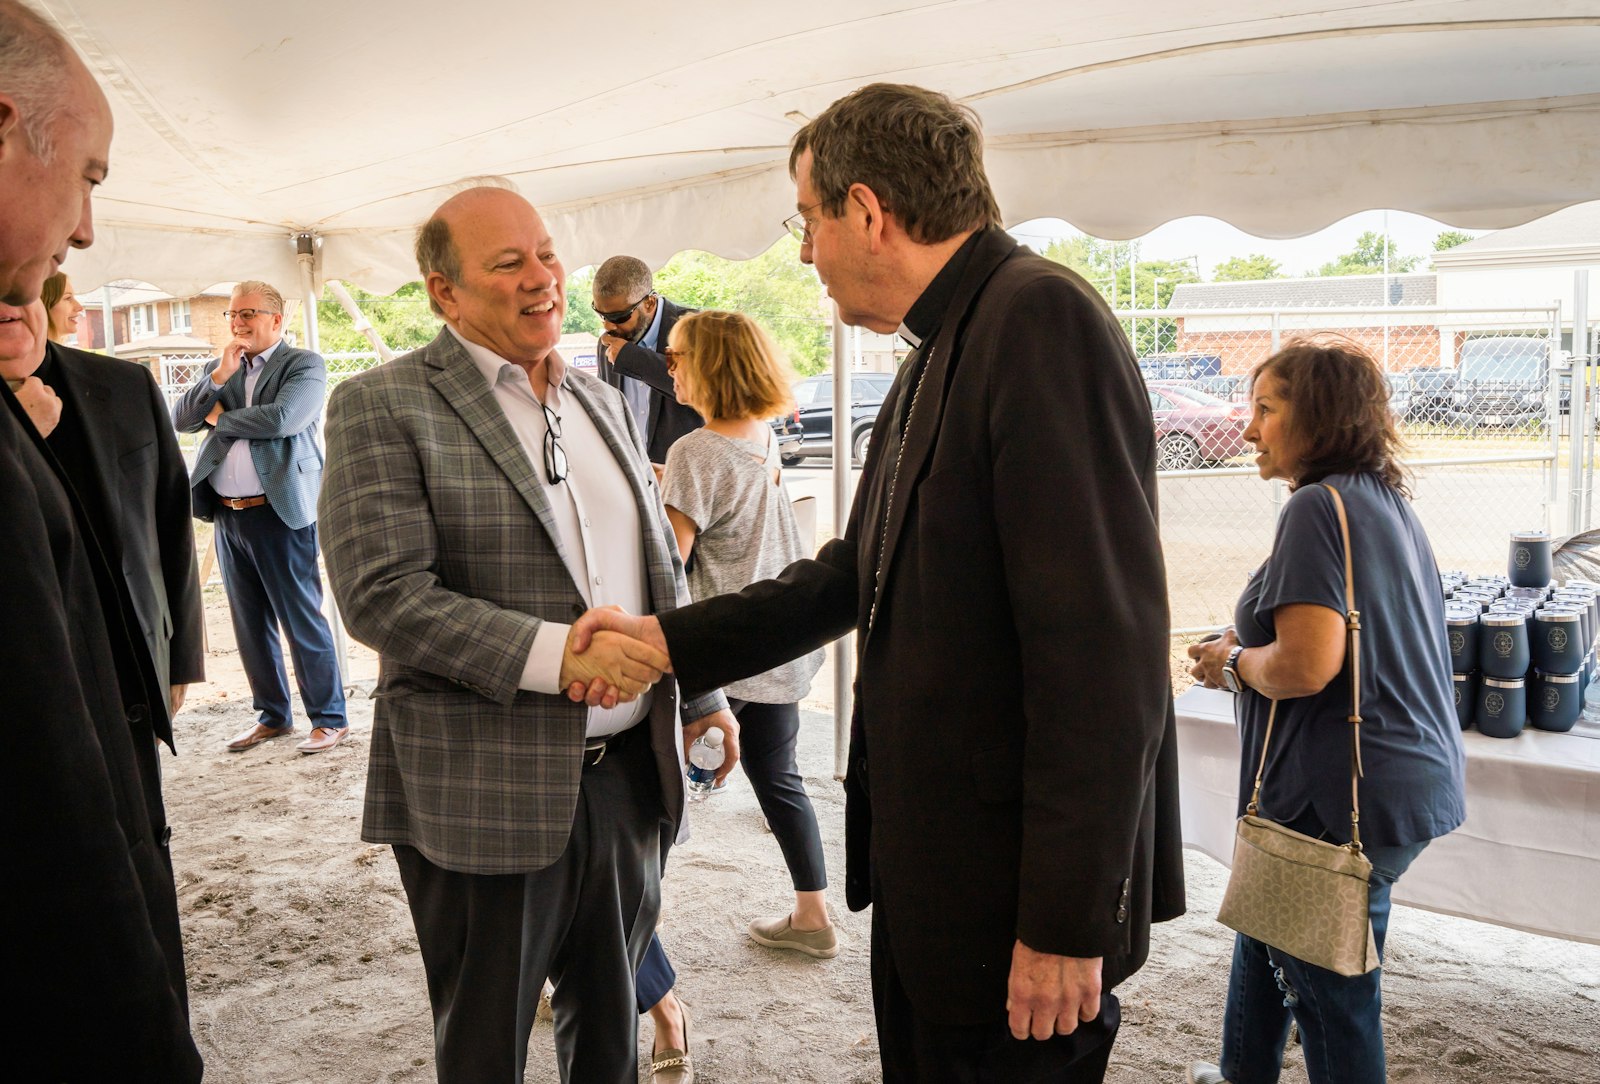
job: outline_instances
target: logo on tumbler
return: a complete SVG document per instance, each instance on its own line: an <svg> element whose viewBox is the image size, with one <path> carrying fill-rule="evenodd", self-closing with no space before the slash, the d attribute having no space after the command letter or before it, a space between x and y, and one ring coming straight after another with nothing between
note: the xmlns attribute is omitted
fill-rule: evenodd
<svg viewBox="0 0 1600 1084"><path fill-rule="evenodd" d="M1492 642L1495 653L1502 658L1509 658L1515 645L1512 635L1508 632L1501 631L1495 634Z"/></svg>
<svg viewBox="0 0 1600 1084"><path fill-rule="evenodd" d="M1554 712L1560 703L1560 694L1558 690L1552 687L1546 687L1543 692L1542 701L1542 707L1548 712Z"/></svg>
<svg viewBox="0 0 1600 1084"><path fill-rule="evenodd" d="M1523 546L1516 546L1513 551L1513 561L1518 570L1526 570L1530 565L1532 558L1531 550Z"/></svg>
<svg viewBox="0 0 1600 1084"><path fill-rule="evenodd" d="M1449 640L1450 650L1452 654L1459 655L1463 653L1465 648L1465 640L1464 633L1452 629L1449 635Z"/></svg>
<svg viewBox="0 0 1600 1084"><path fill-rule="evenodd" d="M1566 632L1563 628L1557 627L1553 627L1548 636L1548 642L1550 647L1556 651L1560 651L1565 649L1568 643L1568 637Z"/></svg>
<svg viewBox="0 0 1600 1084"><path fill-rule="evenodd" d="M1487 713L1493 716L1498 716L1503 712L1505 705L1505 701L1503 695L1497 692L1491 692L1486 697L1484 703L1485 709Z"/></svg>

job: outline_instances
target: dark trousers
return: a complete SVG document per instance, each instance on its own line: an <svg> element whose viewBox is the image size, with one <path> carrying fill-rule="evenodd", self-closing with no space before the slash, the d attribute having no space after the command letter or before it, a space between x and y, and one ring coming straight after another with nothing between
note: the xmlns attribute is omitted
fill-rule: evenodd
<svg viewBox="0 0 1600 1084"><path fill-rule="evenodd" d="M1103 1080L1120 1020L1120 1004L1113 993L1102 993L1101 1013L1095 1020L1080 1024L1073 1034L1044 1040L1017 1040L1011 1036L1004 1004L997 1006L993 1021L965 1026L935 1021L918 1012L903 989L883 913L882 894L876 891L872 920L871 975L884 1084L1098 1084Z"/></svg>
<svg viewBox="0 0 1600 1084"><path fill-rule="evenodd" d="M645 955L636 975L636 1002L638 1013L643 1016L671 991L676 981L676 974L665 952L658 935L652 934L647 947Z"/></svg>
<svg viewBox="0 0 1600 1084"><path fill-rule="evenodd" d="M749 779L765 817L778 842L796 891L821 891L827 884L822 844L816 817L797 767L796 750L799 727L798 704L769 704L732 700L729 706L740 723L741 766ZM677 977L658 937L653 935L637 976L637 1004L640 1015L647 1012L673 988Z"/></svg>
<svg viewBox="0 0 1600 1084"><path fill-rule="evenodd" d="M278 729L292 726L290 698L280 643L280 627L288 636L302 703L313 727L344 728L347 724L344 694L331 630L323 614L316 523L297 529L288 528L268 504L237 511L219 505L214 518L216 549L229 601L238 648L261 724Z"/></svg>
<svg viewBox="0 0 1600 1084"><path fill-rule="evenodd" d="M525 874L473 875L443 869L404 844L394 848L418 937L434 1016L437 1073L440 1084L522 1084L528 1042L545 976L554 981L555 1042L561 1081L579 1084L635 1084L637 1077L637 1021L634 978L658 916L661 855L669 834L646 723L639 724L596 765L584 768L571 833L562 857L546 868Z"/></svg>
<svg viewBox="0 0 1600 1084"><path fill-rule="evenodd" d="M769 704L731 700L730 707L740 723L741 766L750 781L764 815L782 851L795 891L821 891L827 887L823 850L817 820L797 766L796 750L799 727L798 704Z"/></svg>

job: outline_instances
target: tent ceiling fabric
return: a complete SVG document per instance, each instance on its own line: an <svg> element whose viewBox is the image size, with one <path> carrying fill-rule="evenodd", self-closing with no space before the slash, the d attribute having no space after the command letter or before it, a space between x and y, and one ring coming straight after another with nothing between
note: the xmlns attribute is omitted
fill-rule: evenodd
<svg viewBox="0 0 1600 1084"><path fill-rule="evenodd" d="M179 295L241 276L295 282L293 233L318 234L323 274L384 292L416 276L410 233L463 176L507 175L545 212L570 268L626 251L657 265L684 247L748 258L772 244L793 204L786 146L797 125L849 90L876 79L922 83L968 101L985 119L989 164L1008 223L1056 215L1099 237L1130 238L1180 215L1209 214L1264 237L1303 235L1360 209L1396 206L1476 229L1510 226L1600 194L1600 0L1353 0L1333 10L1325 0L1150 0L1041 5L1035 0L816 0L801 7L705 0L666 20L657 4L530 6L522 0L475 0L433 20L428 6L383 0L284 0L254 8L189 0L33 0L65 29L105 85L117 119L111 177L97 202L98 244L68 263L80 289L123 275L147 279Z"/></svg>

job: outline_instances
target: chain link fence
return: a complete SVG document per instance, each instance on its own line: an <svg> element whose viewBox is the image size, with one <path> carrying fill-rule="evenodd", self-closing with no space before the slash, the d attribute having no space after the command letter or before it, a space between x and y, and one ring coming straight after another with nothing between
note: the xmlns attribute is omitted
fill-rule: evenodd
<svg viewBox="0 0 1600 1084"><path fill-rule="evenodd" d="M1155 348L1139 360L1149 388L1161 460L1161 508L1174 636L1186 636L1228 622L1243 580L1269 553L1277 514L1288 494L1283 483L1260 481L1242 433L1250 420L1248 374L1254 366L1296 338L1337 334L1371 352L1389 377L1391 410L1406 444L1416 508L1442 567L1494 572L1504 565L1508 535L1515 529L1552 529L1558 495L1556 469L1564 453L1570 388L1561 367L1555 309L1454 310L1442 308L1379 308L1122 310L1118 314L1133 341Z"/></svg>

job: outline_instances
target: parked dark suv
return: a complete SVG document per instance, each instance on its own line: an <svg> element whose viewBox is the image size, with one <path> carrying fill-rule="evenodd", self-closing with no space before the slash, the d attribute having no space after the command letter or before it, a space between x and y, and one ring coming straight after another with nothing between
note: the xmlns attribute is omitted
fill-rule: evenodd
<svg viewBox="0 0 1600 1084"><path fill-rule="evenodd" d="M1469 340L1460 348L1449 418L1454 422L1471 426L1506 426L1522 424L1540 419L1545 415L1550 362L1548 339L1531 336L1494 336Z"/></svg>
<svg viewBox="0 0 1600 1084"><path fill-rule="evenodd" d="M833 437L833 378L832 374L802 379L793 386L801 435L798 443L780 443L780 453L785 464L793 464L809 456L831 456ZM854 372L851 376L851 416L850 445L853 462L860 466L867 454L871 427L894 379L894 373Z"/></svg>
<svg viewBox="0 0 1600 1084"><path fill-rule="evenodd" d="M1446 419L1453 406L1453 397L1458 375L1455 369L1428 366L1413 368L1407 371L1410 387L1410 395L1407 416L1413 419L1438 422Z"/></svg>

